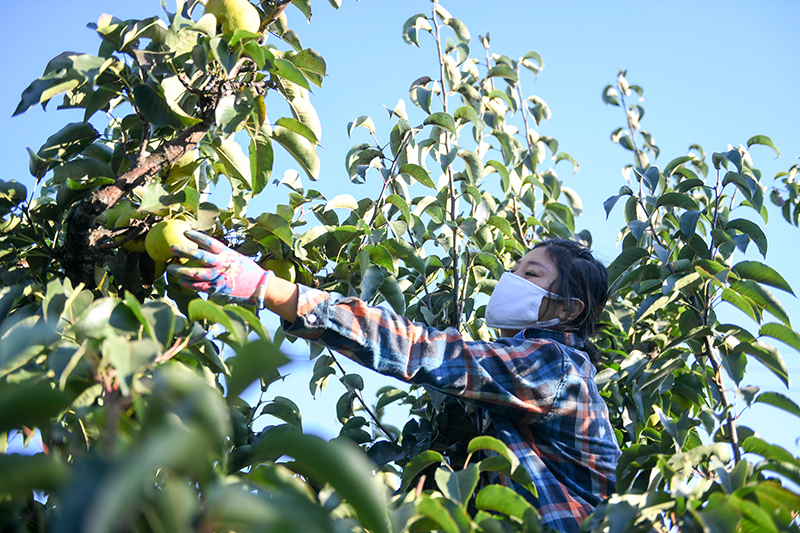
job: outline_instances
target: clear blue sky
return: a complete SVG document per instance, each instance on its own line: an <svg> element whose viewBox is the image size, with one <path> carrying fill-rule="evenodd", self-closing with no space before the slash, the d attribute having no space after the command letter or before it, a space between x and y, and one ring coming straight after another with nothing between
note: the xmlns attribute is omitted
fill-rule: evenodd
<svg viewBox="0 0 800 533"><path fill-rule="evenodd" d="M769 135L781 151L779 160L769 148L754 147L753 154L768 186L777 172L788 169L800 155L798 88L800 84L800 49L796 37L796 24L800 17L800 3L793 0L745 1L598 2L594 1L546 2L530 0L452 0L442 5L468 25L473 37L490 32L493 51L517 58L534 49L544 58L545 68L538 80L524 79L524 92L542 97L552 109L553 117L539 131L556 139L582 166L574 177L565 163L558 166L560 177L583 197L585 211L577 226L591 229L598 255L608 263L617 255L616 236L622 220L618 211L606 222L601 202L623 185L620 168L630 162L629 153L609 141L610 132L623 124L621 110L603 105L600 96L604 85L613 83L620 67L628 70L628 80L645 88L643 127L654 135L663 155L655 162L661 168L673 158L685 154L690 144L700 143L708 153L725 150L729 143L737 146L756 134ZM357 197L369 194L349 184L343 165L345 152L358 141L347 139L345 124L361 115L371 115L379 126L378 139L388 138L385 105L392 108L400 97L408 102L407 89L414 79L434 72L435 64L429 39L420 50L404 43L400 34L403 22L413 14L431 9L430 1L343 0L343 8L335 12L325 0L312 0L315 16L308 26L292 6L287 12L304 45L320 52L327 59L329 76L313 98L324 128L321 153L323 170L317 189L330 196L347 191ZM100 39L84 26L105 11L122 19L164 15L158 0L84 0L80 2L42 0L35 2L13 2L6 6L5 28L0 35L5 81L0 87L0 136L5 161L0 179L15 179L31 186L26 147L36 148L65 122L79 120L81 115L57 110L54 101L45 112L35 107L19 117L10 118L25 87L40 74L49 59L66 50L95 53ZM335 402L342 390L336 382L315 402L306 393L310 367L298 361L284 387L270 391L299 401L308 430L331 436ZM773 208L767 231L771 243L766 262L782 273L796 290L800 290L799 254L800 230L787 225ZM742 419L768 439L800 455L800 421L773 409L761 407ZM748 382L787 394L800 405L800 389L795 383L789 391L754 361L748 368ZM785 346L781 351L795 381L800 380L800 354ZM795 298L779 293L796 329L800 328L800 306ZM250 215L268 209L273 201L254 202ZM371 392L389 380L369 379ZM744 323L739 313L729 319Z"/></svg>

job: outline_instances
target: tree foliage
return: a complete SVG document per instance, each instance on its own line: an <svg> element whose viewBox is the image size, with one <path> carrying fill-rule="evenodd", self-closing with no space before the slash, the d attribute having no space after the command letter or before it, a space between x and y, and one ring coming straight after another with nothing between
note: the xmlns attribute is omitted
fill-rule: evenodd
<svg viewBox="0 0 800 533"><path fill-rule="evenodd" d="M310 2L261 0L261 32L224 34L196 1L177 0L176 12L141 21L102 16L94 28L102 42L96 55L65 52L49 62L43 75L24 91L16 113L61 98L60 108L84 109L84 121L66 124L29 157L34 188L0 181L0 440L0 513L4 531L363 530L378 531L509 531L541 529L535 509L519 495L501 486L478 483L482 472L500 472L537 491L513 454L498 440L479 435L477 415L470 405L418 387L380 389L374 403L364 397L362 376L345 373L334 356L311 344L315 365L308 387L314 396L335 376L346 388L336 404L341 434L330 442L303 433L301 411L291 398L270 395L269 385L281 378L283 331L267 332L253 308L223 304L181 291L142 247L143 236L161 219L182 219L299 283L363 298L433 327L457 327L466 338L491 339L482 314L496 280L533 242L553 236L592 242L591 232L576 228L582 200L556 173L578 172L578 162L554 139L538 132L552 114L546 102L524 89L545 67L535 50L514 57L492 52L489 35L475 37L439 3L403 23L402 36L411 46L432 47L440 68L412 81L407 98L390 111L391 131L379 134L371 117L359 116L347 127L354 144L344 160L352 191L329 198L306 185L321 175L317 149L323 132L309 94L312 86L324 91L325 61L289 27L286 7L310 20ZM747 383L747 365L758 361L788 386L789 375L778 346L800 351L800 338L775 294L794 293L783 277L766 263L740 257L754 246L766 260L768 197L790 224L798 225L797 164L767 184L748 151L755 144L778 150L764 134L709 155L697 144L659 169L655 138L643 129L642 87L630 84L624 71L602 91L603 102L621 110L622 124L610 139L632 153L626 183L604 205L608 216L623 214L619 254L609 267L612 295L596 340L606 357L597 378L622 450L617 491L584 524L586 531L767 531L798 530L800 460L737 422L732 395L800 417L800 407L779 392L762 392ZM248 213L248 204L272 182L280 183L287 196L271 213ZM396 401L408 407L410 415L402 430L383 421L384 408ZM27 447L38 434L43 450L26 456L8 451L6 442L21 432ZM730 303L755 330L719 319L717 309ZM275 179L276 150L288 152L297 168ZM357 195L367 175L379 177L383 187L375 198ZM212 199L222 180L229 182L230 200L224 207ZM257 380L262 394L251 406L241 394ZM284 422L264 427L263 414ZM286 109L286 116L269 118L272 109Z"/></svg>

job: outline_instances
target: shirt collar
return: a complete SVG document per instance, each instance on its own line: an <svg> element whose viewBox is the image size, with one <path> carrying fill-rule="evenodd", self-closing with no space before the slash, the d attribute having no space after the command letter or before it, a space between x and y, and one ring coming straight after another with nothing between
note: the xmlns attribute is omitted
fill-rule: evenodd
<svg viewBox="0 0 800 533"><path fill-rule="evenodd" d="M573 333L548 329L542 329L533 327L529 327L522 330L515 335L515 338L526 339L534 339L536 338L554 340L568 346L581 350L585 347L583 339Z"/></svg>

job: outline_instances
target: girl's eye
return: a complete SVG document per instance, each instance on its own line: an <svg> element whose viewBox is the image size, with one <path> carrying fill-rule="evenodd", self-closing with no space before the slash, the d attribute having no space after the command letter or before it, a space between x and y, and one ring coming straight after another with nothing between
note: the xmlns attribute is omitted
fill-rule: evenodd
<svg viewBox="0 0 800 533"><path fill-rule="evenodd" d="M530 277L536 277L536 274L532 272L529 271L525 273L525 276Z"/></svg>

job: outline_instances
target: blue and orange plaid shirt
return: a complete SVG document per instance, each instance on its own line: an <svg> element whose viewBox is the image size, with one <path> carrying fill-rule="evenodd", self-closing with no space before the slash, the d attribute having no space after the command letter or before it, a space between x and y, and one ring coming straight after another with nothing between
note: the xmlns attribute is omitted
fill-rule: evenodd
<svg viewBox="0 0 800 533"><path fill-rule="evenodd" d="M442 331L412 322L389 309L369 306L359 299L300 286L297 321L285 324L287 333L315 341L383 374L411 383L420 384L474 403L489 412L490 433L504 442L517 456L536 486L538 497L519 490L540 512L543 524L565 532L578 532L580 525L599 503L615 490L615 470L620 453L604 402L594 383L595 371L580 339L569 333L529 328L512 338L501 338L494 342L466 341L453 327ZM511 480L504 478L502 482L512 486Z"/></svg>

